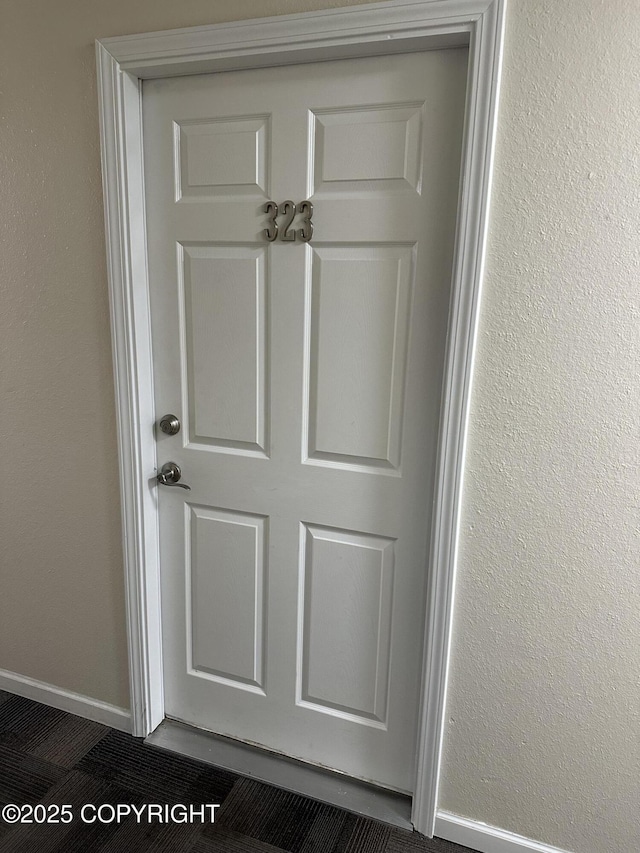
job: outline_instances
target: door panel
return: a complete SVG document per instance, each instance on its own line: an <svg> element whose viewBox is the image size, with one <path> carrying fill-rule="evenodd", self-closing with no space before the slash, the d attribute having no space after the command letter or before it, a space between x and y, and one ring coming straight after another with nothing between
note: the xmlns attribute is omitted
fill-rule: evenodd
<svg viewBox="0 0 640 853"><path fill-rule="evenodd" d="M392 246L376 247L347 245L314 249L312 263L312 290L307 299L308 321L310 336L307 358L309 381L309 424L308 459L358 464L398 470L399 464L409 312L414 261L412 246Z"/></svg>
<svg viewBox="0 0 640 853"><path fill-rule="evenodd" d="M236 686L251 686L263 693L264 671L264 609L265 605L266 535L267 522L266 518L191 505L188 512L186 538L190 552L187 561L187 605L190 609L188 650L190 661L187 665L189 672ZM215 572L209 571L212 563L217 567Z"/></svg>
<svg viewBox="0 0 640 853"><path fill-rule="evenodd" d="M240 116L227 120L217 118L206 121L190 121L176 122L175 126L177 159L179 163L176 201L207 198L212 199L224 194L235 195L250 195L266 191L268 179L268 151L269 115L259 116Z"/></svg>
<svg viewBox="0 0 640 853"><path fill-rule="evenodd" d="M183 334L186 360L190 440L213 447L242 448L265 452L266 400L265 396L266 324L266 263L264 247L236 247L208 245L180 245L184 283Z"/></svg>
<svg viewBox="0 0 640 853"><path fill-rule="evenodd" d="M144 82L143 96L149 260L157 414L176 413L184 426L177 436L158 435L158 462L176 461L192 491L159 487L165 699L168 716L408 793L412 787L426 589L428 541L457 199L467 54L463 49ZM266 242L266 201L313 201L313 240Z"/></svg>
<svg viewBox="0 0 640 853"><path fill-rule="evenodd" d="M394 557L394 541L356 532L303 525L302 600L300 610L302 617L299 647L302 657L298 689L299 701L322 711L370 725L386 726L390 652ZM352 602L348 620L333 619L337 599Z"/></svg>
<svg viewBox="0 0 640 853"><path fill-rule="evenodd" d="M420 193L421 165L421 142L424 102L404 105L390 104L367 110L313 111L313 137L315 154L313 177L314 194L357 191L382 193L391 189L405 190L409 187Z"/></svg>

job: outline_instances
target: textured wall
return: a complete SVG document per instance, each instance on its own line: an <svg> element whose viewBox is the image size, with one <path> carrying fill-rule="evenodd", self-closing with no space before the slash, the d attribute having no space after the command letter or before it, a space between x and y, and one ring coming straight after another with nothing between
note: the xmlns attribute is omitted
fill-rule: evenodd
<svg viewBox="0 0 640 853"><path fill-rule="evenodd" d="M639 850L638 659L638 437L638 292L640 197L638 177L640 17L635 0L510 0L492 224L474 389L441 802L443 808L582 853ZM96 37L343 5L322 0L137 0L57 0L4 0L0 17L2 211L0 217L2 408L0 438L9 469L2 487L0 583L0 666L120 705L128 703L116 456L99 165L93 41Z"/></svg>
<svg viewBox="0 0 640 853"><path fill-rule="evenodd" d="M638 169L640 149L640 11L635 0L512 1L509 10L488 264L482 307L468 455L441 807L582 853L640 850L639 536L640 342L640 186Z"/></svg>

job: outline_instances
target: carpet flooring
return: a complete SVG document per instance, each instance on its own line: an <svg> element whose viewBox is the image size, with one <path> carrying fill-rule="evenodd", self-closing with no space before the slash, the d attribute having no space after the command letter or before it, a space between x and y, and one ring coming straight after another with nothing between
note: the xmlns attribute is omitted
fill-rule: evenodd
<svg viewBox="0 0 640 853"><path fill-rule="evenodd" d="M8 804L23 806L22 817L31 817L33 824L12 824L0 817L0 853L233 853L470 853L468 848L398 829L180 756L157 750L126 734L43 705L0 691L0 810ZM171 815L179 820L189 816L186 810L149 814L145 804L157 804L165 809L180 805L220 804L211 823L211 809L197 813L193 822L165 821ZM134 813L117 815L116 804L135 805L140 818ZM38 823L46 818L58 819L58 823ZM105 805L99 814L94 807Z"/></svg>

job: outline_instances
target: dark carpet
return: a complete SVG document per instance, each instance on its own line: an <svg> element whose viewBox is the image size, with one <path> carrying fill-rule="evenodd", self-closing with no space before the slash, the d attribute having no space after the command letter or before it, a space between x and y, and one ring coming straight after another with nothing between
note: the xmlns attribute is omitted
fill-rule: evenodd
<svg viewBox="0 0 640 853"><path fill-rule="evenodd" d="M145 746L139 739L55 709L0 691L0 809L11 803L23 807L21 816L32 819L32 824L12 824L0 817L0 853L206 853L421 853L469 853L468 848L401 830L195 761ZM172 813L149 815L143 808L150 803L162 806L220 804L211 823L209 810L195 814L193 822L165 822ZM140 814L116 815L117 804L134 805ZM98 817L95 809L81 812L84 805L105 806ZM190 815L178 807L172 814L180 820ZM38 822L53 819L59 822Z"/></svg>

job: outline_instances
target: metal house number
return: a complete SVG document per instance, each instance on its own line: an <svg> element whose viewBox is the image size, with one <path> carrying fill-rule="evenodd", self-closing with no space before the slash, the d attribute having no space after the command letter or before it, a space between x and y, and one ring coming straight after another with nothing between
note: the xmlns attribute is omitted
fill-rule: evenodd
<svg viewBox="0 0 640 853"><path fill-rule="evenodd" d="M264 231L266 239L270 242L278 240L289 242L295 241L297 235L303 242L309 242L313 235L313 226L312 222L313 204L308 200L300 203L298 208L293 201L287 200L282 203L280 210L276 202L268 201L265 205L264 211L269 215L269 225ZM297 212L302 216L302 227L297 230L290 228ZM285 218L279 227L276 219L280 211Z"/></svg>

